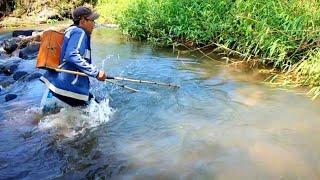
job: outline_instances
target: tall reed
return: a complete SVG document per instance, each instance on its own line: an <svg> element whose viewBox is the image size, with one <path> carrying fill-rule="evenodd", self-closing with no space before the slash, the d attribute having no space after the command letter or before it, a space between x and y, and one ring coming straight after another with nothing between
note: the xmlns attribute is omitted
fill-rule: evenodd
<svg viewBox="0 0 320 180"><path fill-rule="evenodd" d="M138 39L151 41L151 42L163 45L170 45L175 42L190 43L200 46L209 44L213 42L221 44L229 48L237 51L249 57L254 56L258 57L262 63L268 63L272 64L277 68L285 72L295 70L301 79L300 83L304 85L317 86L315 82L319 80L317 76L310 72L318 63L317 59L320 45L320 1L315 0L219 0L132 0L117 16L116 20L120 25L124 33ZM122 2L122 0L116 0L116 2ZM314 91L317 95L320 91ZM300 63L303 58L304 62Z"/></svg>

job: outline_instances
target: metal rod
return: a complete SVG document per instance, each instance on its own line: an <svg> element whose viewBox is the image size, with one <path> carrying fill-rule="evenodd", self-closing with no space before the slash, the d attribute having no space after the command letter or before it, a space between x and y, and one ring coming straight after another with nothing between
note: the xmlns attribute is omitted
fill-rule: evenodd
<svg viewBox="0 0 320 180"><path fill-rule="evenodd" d="M180 88L180 86L178 85L159 82L143 80L134 79L121 77L115 77L107 76L107 79L111 79L125 81L139 83L152 84L166 86L178 88ZM89 76L85 74L85 73L73 71L62 69L53 69L58 72L63 72L77 75L84 76Z"/></svg>
<svg viewBox="0 0 320 180"><path fill-rule="evenodd" d="M106 79L105 81L116 85L128 90L134 92L139 92L139 90L132 88L122 84L117 83L113 81L109 80Z"/></svg>
<svg viewBox="0 0 320 180"><path fill-rule="evenodd" d="M152 84L165 86L174 87L180 88L180 86L178 85L159 82L151 81L143 80L133 79L121 77L109 77L109 78L117 80L127 81L132 82L141 83Z"/></svg>
<svg viewBox="0 0 320 180"><path fill-rule="evenodd" d="M69 70L61 69L53 69L58 72L63 72L76 75L84 76L88 76L87 74L80 72L73 71ZM134 92L139 92L139 90L129 87L125 85L120 84L107 79L105 81L116 85L128 90Z"/></svg>
<svg viewBox="0 0 320 180"><path fill-rule="evenodd" d="M68 70L55 68L56 69L52 69L58 72L63 72L76 75L85 76L89 76L87 74L80 72Z"/></svg>

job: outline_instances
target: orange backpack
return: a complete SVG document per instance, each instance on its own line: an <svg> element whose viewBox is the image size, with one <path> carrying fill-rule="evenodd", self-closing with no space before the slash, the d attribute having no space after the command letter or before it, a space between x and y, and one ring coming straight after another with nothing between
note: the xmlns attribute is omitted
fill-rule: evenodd
<svg viewBox="0 0 320 180"><path fill-rule="evenodd" d="M60 60L61 52L64 36L64 34L56 31L50 30L44 32L41 39L41 43L38 56L37 58L37 62L36 67L38 68L42 68L57 69L60 64Z"/></svg>

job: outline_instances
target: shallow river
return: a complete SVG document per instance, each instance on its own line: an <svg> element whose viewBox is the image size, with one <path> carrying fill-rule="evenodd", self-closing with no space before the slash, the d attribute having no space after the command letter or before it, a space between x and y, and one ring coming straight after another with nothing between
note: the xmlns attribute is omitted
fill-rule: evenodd
<svg viewBox="0 0 320 180"><path fill-rule="evenodd" d="M178 57L169 49L154 48L146 44L128 41L114 29L96 29L93 35L92 44L94 63L112 75L178 84L182 87L177 89L160 86L119 82L141 91L133 93L114 84L92 80L93 94L103 100L100 105L93 102L89 107L80 109L72 108L64 108L59 112L47 115L41 115L39 107L44 87L40 81L18 82L8 87L12 93L18 94L18 98L4 103L4 93L0 97L0 179L16 178L37 179L79 179L86 178L163 179L320 179L320 100L311 100L304 95L285 90L272 88L261 83L250 74L231 71L219 62L188 55ZM34 68L35 61L23 61L23 68Z"/></svg>

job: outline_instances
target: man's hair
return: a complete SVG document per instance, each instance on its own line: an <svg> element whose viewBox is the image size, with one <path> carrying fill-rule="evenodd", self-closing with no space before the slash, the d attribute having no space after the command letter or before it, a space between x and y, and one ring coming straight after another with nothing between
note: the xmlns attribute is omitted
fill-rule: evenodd
<svg viewBox="0 0 320 180"><path fill-rule="evenodd" d="M80 20L73 20L73 24L76 25L80 25Z"/></svg>
<svg viewBox="0 0 320 180"><path fill-rule="evenodd" d="M79 21L83 18L89 19L91 20L95 20L99 18L99 14L94 12L89 8L87 7L81 6L76 8L75 8L72 13L72 17L73 21Z"/></svg>

